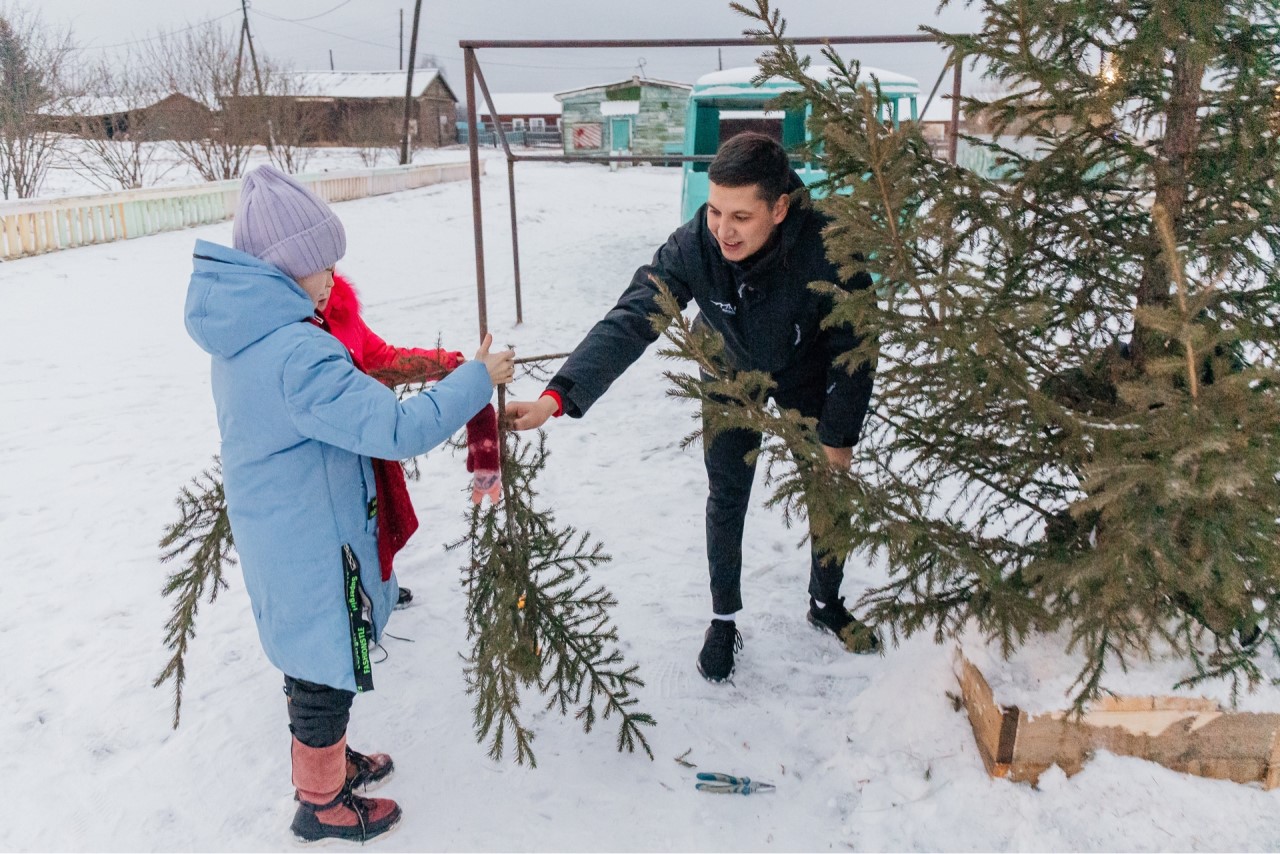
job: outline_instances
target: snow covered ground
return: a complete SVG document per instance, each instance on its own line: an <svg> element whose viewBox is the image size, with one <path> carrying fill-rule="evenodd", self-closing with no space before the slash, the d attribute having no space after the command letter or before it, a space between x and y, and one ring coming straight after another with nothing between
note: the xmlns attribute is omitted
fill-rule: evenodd
<svg viewBox="0 0 1280 854"><path fill-rule="evenodd" d="M710 686L693 669L710 609L701 531L705 484L699 451L678 449L694 411L664 395L663 363L650 352L581 420L550 424L551 461L540 494L562 521L590 530L615 558L597 576L620 600L615 613L627 654L649 682L638 697L659 722L649 736L657 759L615 753L610 721L585 738L574 721L532 712L539 768L490 761L474 739L459 654L466 649L459 555L442 549L465 529L467 475L460 454L431 452L411 489L423 527L396 565L417 604L395 616L374 692L356 699L350 735L353 747L394 753L398 776L378 793L399 799L407 817L377 850L1274 850L1280 847L1280 793L1184 776L1141 761L1101 755L1071 780L1055 769L1035 789L986 777L964 714L952 709L951 649L919 637L874 658L849 656L804 623L806 557L758 488L745 543L743 651L734 685ZM156 545L178 488L218 450L206 357L184 334L182 309L193 239L231 240L230 223L0 264L0 284L9 317L0 340L0 602L0 656L6 685L0 703L0 850L291 850L288 732L279 676L260 651L238 570L228 591L199 614L181 729L169 729L171 692L149 687L168 655L160 642L167 611ZM498 340L525 355L568 350L611 304L630 276L677 223L680 179L675 169L523 164L518 169L525 323L515 328L504 171L485 178L490 320ZM472 349L477 336L469 187L459 183L338 205L350 245L342 267L361 287L371 325L392 342ZM685 753L702 770L727 771L775 783L776 793L746 797L695 793L693 771L673 761ZM844 588L852 600L881 573L855 558ZM1280 710L1280 694L1270 689L1255 702ZM541 386L524 379L515 395L534 396Z"/></svg>

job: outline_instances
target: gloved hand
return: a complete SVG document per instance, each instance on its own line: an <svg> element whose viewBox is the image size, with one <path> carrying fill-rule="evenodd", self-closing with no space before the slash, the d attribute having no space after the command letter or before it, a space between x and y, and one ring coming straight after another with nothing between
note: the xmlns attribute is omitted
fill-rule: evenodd
<svg viewBox="0 0 1280 854"><path fill-rule="evenodd" d="M472 491L472 502L478 505L486 495L496 504L501 498L501 480L498 425L496 410L490 403L477 413L466 425L468 450L466 464L467 470L473 474Z"/></svg>

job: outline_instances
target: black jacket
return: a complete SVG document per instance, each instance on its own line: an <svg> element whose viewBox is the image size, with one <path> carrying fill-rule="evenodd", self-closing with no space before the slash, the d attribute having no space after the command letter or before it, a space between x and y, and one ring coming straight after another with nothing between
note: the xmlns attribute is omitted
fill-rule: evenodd
<svg viewBox="0 0 1280 854"><path fill-rule="evenodd" d="M592 328L547 387L561 394L566 414L580 418L657 336L651 324L658 291L649 274L665 283L684 308L692 298L701 310L696 323L705 323L725 338L725 354L736 369L768 371L782 393L812 388L821 398L819 439L830 447L850 447L858 441L872 389L872 366L864 365L852 375L833 361L856 345L859 339L846 327L823 330L820 324L833 306L830 296L816 293L807 286L816 281L836 283L848 290L866 288L872 281L864 272L848 283L839 281L836 267L827 258L821 232L828 220L813 209L796 175L791 209L768 245L741 265L726 261L706 224L705 205L657 251L650 265L640 267L615 306Z"/></svg>

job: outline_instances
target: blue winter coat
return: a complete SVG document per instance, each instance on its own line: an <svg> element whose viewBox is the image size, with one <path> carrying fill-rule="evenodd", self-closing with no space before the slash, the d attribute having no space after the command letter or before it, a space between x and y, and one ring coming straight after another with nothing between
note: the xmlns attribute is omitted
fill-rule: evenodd
<svg viewBox="0 0 1280 854"><path fill-rule="evenodd" d="M212 355L212 387L221 435L224 487L231 526L263 647L270 661L289 676L346 690L368 690L367 655L360 642L378 641L399 592L394 578L383 583L377 554L375 483L370 457L397 460L420 454L449 438L489 401L493 387L483 363L467 362L427 392L400 402L394 392L357 370L341 342L307 321L313 314L313 302L296 282L272 265L245 253L198 240L185 311L186 329L199 346Z"/></svg>

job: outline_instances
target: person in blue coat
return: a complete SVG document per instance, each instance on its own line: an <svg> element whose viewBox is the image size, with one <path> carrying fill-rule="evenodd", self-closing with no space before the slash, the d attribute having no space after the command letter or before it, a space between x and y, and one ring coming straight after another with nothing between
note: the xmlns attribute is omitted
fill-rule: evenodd
<svg viewBox="0 0 1280 854"><path fill-rule="evenodd" d="M392 390L358 370L343 344L313 321L333 285L333 267L346 251L345 230L326 203L292 178L264 165L245 176L233 229L234 249L197 240L185 311L187 332L212 358L212 387L222 441L221 457L228 513L261 642L270 661L284 673L292 739L293 780L300 803L291 829L307 842L332 837L363 841L391 829L401 816L394 800L361 798L354 793L387 778L393 766L386 754L360 755L346 746L346 731L353 695L373 688L369 649L380 640L399 592L394 574L381 572L377 546L379 515L372 458L395 461L422 454L456 432L489 402L494 386L512 380L514 353L490 353L491 335L486 337L477 355L427 391L401 402Z"/></svg>

